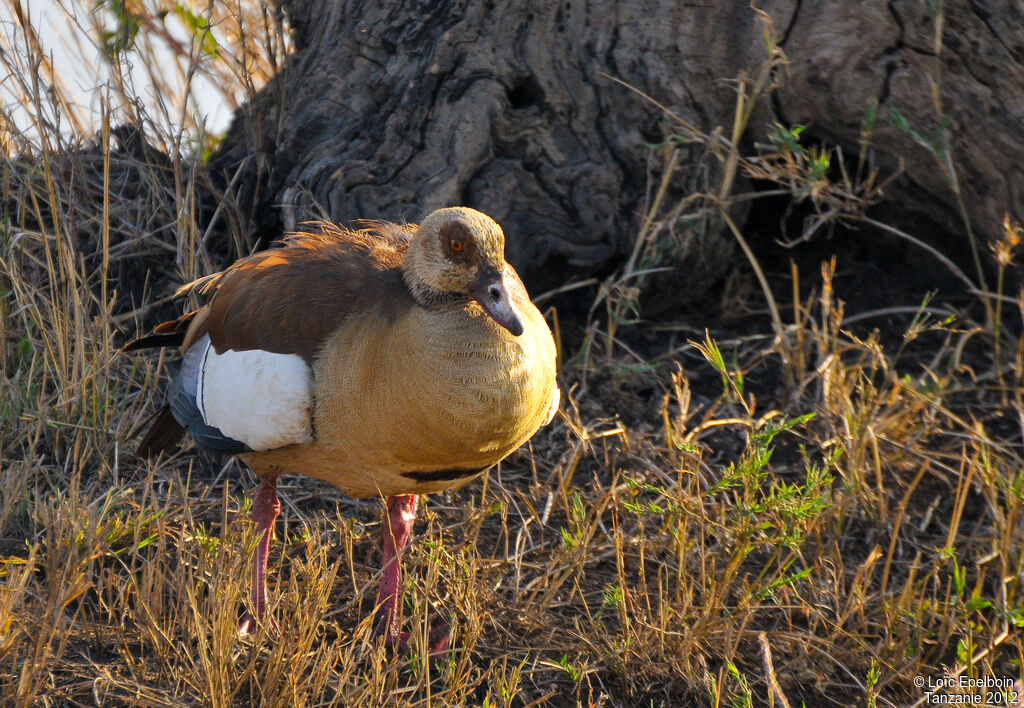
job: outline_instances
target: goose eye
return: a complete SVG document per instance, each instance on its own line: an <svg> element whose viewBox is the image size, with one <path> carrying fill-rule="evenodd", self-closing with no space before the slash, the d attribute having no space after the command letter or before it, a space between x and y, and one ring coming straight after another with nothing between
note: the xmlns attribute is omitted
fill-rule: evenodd
<svg viewBox="0 0 1024 708"><path fill-rule="evenodd" d="M449 241L449 246L452 251L457 253L463 251L463 244L461 240L454 238Z"/></svg>

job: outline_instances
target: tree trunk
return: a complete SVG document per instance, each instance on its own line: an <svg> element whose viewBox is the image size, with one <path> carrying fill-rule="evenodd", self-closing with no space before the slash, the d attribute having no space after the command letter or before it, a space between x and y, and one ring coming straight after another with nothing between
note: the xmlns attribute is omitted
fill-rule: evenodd
<svg viewBox="0 0 1024 708"><path fill-rule="evenodd" d="M871 138L878 163L891 171L902 161L907 175L890 194L890 207L927 218L932 227L954 241L966 239L965 217L982 241L1001 237L1003 216L1024 217L1024 9L1020 4L979 0L968 3L934 3L915 0L873 0L862 2L775 3L778 27L788 27L782 41L792 67L775 101L773 119L785 124L810 123L818 136L856 152L868 105L877 101L878 111ZM938 17L933 10L944 7L944 13Z"/></svg>
<svg viewBox="0 0 1024 708"><path fill-rule="evenodd" d="M622 84L630 85L705 133L731 135L737 95L731 77L754 74L766 58L764 24L746 0L724 3L615 1L527 3L493 0L485 3L359 2L352 0L280 0L294 28L297 51L288 67L240 112L210 167L237 198L255 234L269 239L309 218L379 218L415 220L436 207L461 203L488 212L506 228L509 257L535 288L565 281L565 265L584 272L610 266L628 253L660 179L661 153L651 146L665 142L673 124L661 108ZM771 16L790 64L778 91L753 114L745 148L763 139L772 122L810 124L810 133L857 155L868 106L879 105L871 136L876 161L890 171L903 162L906 175L887 194L891 208L924 214L956 238L963 238L963 214L984 239L997 236L1005 210L1019 215L1024 190L1020 168L1024 135L1024 24L1018 8L980 1L946 6L941 46L934 41L937 21L926 2L868 0L864 2L772 0L761 5ZM724 230L686 231L673 253L689 294L700 294L736 260L733 236ZM702 142L687 145L665 204L696 191L717 193L723 174L721 153L712 154Z"/></svg>

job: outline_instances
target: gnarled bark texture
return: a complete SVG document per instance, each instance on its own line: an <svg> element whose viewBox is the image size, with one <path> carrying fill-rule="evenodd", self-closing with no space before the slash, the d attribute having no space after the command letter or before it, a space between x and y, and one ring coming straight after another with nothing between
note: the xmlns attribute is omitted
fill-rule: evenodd
<svg viewBox="0 0 1024 708"><path fill-rule="evenodd" d="M1004 213L1024 217L1024 8L1018 3L978 0L967 3L945 3L937 45L936 4L914 0L872 0L856 2L775 2L778 27L788 27L781 39L792 68L774 102L775 120L785 123L811 123L818 136L855 150L869 103L877 100L879 108L871 140L879 163L893 169L902 158L907 176L889 196L903 207L928 216L937 229L949 229L951 238L964 238L965 229L953 186L960 188L967 217L982 238L999 237ZM906 126L897 125L899 115L906 119Z"/></svg>
<svg viewBox="0 0 1024 708"><path fill-rule="evenodd" d="M280 0L294 28L297 51L287 69L239 114L210 167L237 196L256 235L271 238L305 219L324 216L340 221L371 217L414 221L435 207L460 203L487 211L506 227L509 257L536 286L561 263L591 269L608 266L629 250L657 174L650 145L664 141L664 112L610 77L630 84L704 131L731 130L736 95L725 79L756 70L766 56L762 22L746 0L724 3L622 1L526 3L505 1L439 3L420 1ZM769 122L811 124L815 135L856 150L868 104L879 102L873 138L878 161L892 168L905 158L906 177L891 190L892 204L932 214L934 222L960 233L949 175L911 132L890 122L895 108L920 135L930 135L947 119L950 152L969 218L981 235L997 235L1004 209L1019 214L1024 191L1020 165L1024 141L1024 22L1019 9L997 1L945 5L942 51L936 56L935 19L921 0L820 1L772 0L761 5L772 17L791 65L780 89L755 115L747 136L762 140ZM731 234L711 231L689 236L676 253L690 293L700 293L735 260ZM720 160L694 145L669 195L676 198L694 190L716 190L722 173Z"/></svg>

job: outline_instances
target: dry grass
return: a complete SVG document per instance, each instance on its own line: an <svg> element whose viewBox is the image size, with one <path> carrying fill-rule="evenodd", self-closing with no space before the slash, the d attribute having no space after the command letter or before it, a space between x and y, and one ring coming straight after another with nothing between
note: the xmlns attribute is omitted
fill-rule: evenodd
<svg viewBox="0 0 1024 708"><path fill-rule="evenodd" d="M813 288L762 279L774 322L767 334L696 336L684 346L637 333L628 320L655 248L681 226L728 213L736 173L774 180L793 197L813 199L827 219L856 218L877 192L877 175L828 176L817 154L785 130L759 155L743 156L738 147L750 104L769 89L768 74L743 84L732 141L699 135L726 166L721 186L678 206L653 199L634 258L601 290L579 350L562 350L565 415L482 482L428 500L407 559L405 617L416 639L408 656L392 657L369 638L380 528L378 502L348 501L330 487L305 479L286 479L271 573L272 611L286 635L239 642L234 630L248 593L248 557L254 542L246 497L254 481L232 461L215 463L188 452L151 463L134 458L128 433L156 408L165 374L163 357L114 355L118 342L158 319L175 285L218 265L197 225L194 183L202 178L179 133L157 141L170 158L116 146L107 121L92 143L74 142L41 120L42 137L7 131L0 252L0 701L5 705L555 706L909 705L925 697L914 676L1021 677L1024 652L1018 631L1024 623L1024 468L1022 453L1024 343L1010 337L1020 306L1004 302L1001 323L974 324L967 312L948 322L942 305L923 307L906 323L905 334L856 330L833 286L834 263L825 265ZM454 652L433 666L422 660L426 628L440 617L452 625ZM28 82L25 101L39 116L61 109ZM667 143L665 173L678 163ZM792 287L791 305L778 293Z"/></svg>

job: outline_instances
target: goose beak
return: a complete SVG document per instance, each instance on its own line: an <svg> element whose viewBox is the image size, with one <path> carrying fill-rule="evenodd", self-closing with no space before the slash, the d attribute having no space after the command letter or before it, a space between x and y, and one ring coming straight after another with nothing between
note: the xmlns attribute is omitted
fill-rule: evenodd
<svg viewBox="0 0 1024 708"><path fill-rule="evenodd" d="M517 337L523 333L524 327L518 314L511 304L503 274L493 267L485 267L481 272L475 284L471 287L469 294L495 322Z"/></svg>

